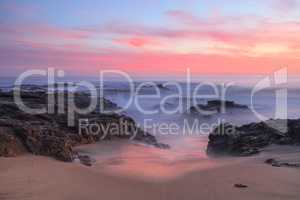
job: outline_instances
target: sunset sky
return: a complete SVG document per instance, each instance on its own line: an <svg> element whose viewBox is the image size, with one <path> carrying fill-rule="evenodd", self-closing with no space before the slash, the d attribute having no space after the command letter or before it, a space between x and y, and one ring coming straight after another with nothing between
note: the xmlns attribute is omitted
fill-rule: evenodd
<svg viewBox="0 0 300 200"><path fill-rule="evenodd" d="M28 69L40 69L51 67L61 68L74 75L93 75L102 69L119 69L137 75L179 75L184 73L186 68L190 68L193 74L258 74L269 73L281 67L288 67L290 74L300 74L300 0L84 0L48 0L35 1L31 0L22 1L0 0L0 61L1 75L13 76Z"/></svg>

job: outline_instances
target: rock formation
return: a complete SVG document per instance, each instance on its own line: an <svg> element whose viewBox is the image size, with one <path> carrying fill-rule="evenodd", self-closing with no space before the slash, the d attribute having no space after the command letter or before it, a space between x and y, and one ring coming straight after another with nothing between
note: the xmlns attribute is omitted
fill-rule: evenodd
<svg viewBox="0 0 300 200"><path fill-rule="evenodd" d="M145 132L137 127L133 119L127 116L113 113L104 114L98 109L88 114L83 115L76 113L75 118L75 126L71 127L68 125L67 106L64 113L58 113L56 109L60 106L56 103L52 105L56 112L53 114L29 114L24 112L15 104L12 92L0 92L0 156L15 156L26 150L34 154L41 155L50 156L62 161L71 162L78 155L73 151L72 147L76 145L92 143L104 139L120 138L131 139L161 148L168 148L168 145L158 143L155 137ZM41 108L46 107L48 101L46 92L42 91L37 92L22 91L21 94L22 99L26 105L32 108ZM88 124L96 124L104 128L92 134L83 131L80 135L79 121L82 119L88 120ZM83 93L76 93L74 96L74 101L79 108L84 108L88 106L91 97L87 94ZM100 98L97 103L104 103L105 109L110 110L117 108L117 105L104 98ZM114 125L122 123L122 129L116 129ZM81 157L84 163L88 165L86 157ZM65 98L63 103L67 104L67 99Z"/></svg>
<svg viewBox="0 0 300 200"><path fill-rule="evenodd" d="M192 114L201 114L206 115L208 114L204 114L208 111L214 114L222 112L227 110L225 109L247 109L249 108L245 105L238 104L233 101L232 101L212 100L210 101L208 101L206 105L202 104L199 104L190 108L189 111Z"/></svg>
<svg viewBox="0 0 300 200"><path fill-rule="evenodd" d="M263 148L271 144L288 145L294 145L300 143L300 120L271 120L263 122L257 123L253 123L237 127L231 124L222 124L212 132L209 136L209 142L207 148L207 153L210 155L226 155L243 156L247 156L259 153Z"/></svg>

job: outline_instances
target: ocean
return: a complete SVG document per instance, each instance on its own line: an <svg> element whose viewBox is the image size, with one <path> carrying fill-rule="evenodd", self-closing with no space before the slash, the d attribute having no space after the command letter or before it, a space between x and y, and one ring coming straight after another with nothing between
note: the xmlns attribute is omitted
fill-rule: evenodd
<svg viewBox="0 0 300 200"><path fill-rule="evenodd" d="M193 121L196 119L203 123L216 123L221 121L240 125L248 123L261 121L265 119L286 117L291 119L300 118L300 81L300 77L294 76L289 77L286 83L279 85L272 85L253 93L257 84L266 77L260 76L201 76L203 77L192 78L191 82L188 83L183 80L157 80L153 81L145 80L137 80L131 83L134 90L130 90L131 82L120 80L103 80L103 94L105 98L110 100L123 108L122 113L129 115L143 127L146 119L151 124L176 122L182 128L186 121ZM187 114L190 107L200 104L206 104L209 100L220 99L228 101L234 101L235 103L248 106L249 110L230 110L210 116L195 115ZM85 77L86 78L72 77L67 78L56 79L57 82L66 82L77 83L81 81L86 81L91 83L95 86L95 90L100 90L101 84L97 78ZM0 80L0 90L12 90L16 78L8 77L2 77ZM48 81L44 78L34 77L24 81L24 85L33 85L46 87ZM78 87L76 90L72 85L69 90L87 91L85 87ZM161 84L168 84L162 88ZM286 115L279 113L286 111Z"/></svg>

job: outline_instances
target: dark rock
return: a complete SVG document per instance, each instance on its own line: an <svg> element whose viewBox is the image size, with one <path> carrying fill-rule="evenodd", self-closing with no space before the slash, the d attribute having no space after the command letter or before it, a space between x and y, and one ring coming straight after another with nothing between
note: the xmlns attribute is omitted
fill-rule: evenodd
<svg viewBox="0 0 300 200"><path fill-rule="evenodd" d="M260 153L260 150L258 148L252 147L254 148L250 147L245 147L241 148L241 150L239 154L241 156L249 156Z"/></svg>
<svg viewBox="0 0 300 200"><path fill-rule="evenodd" d="M279 141L276 141L276 144L283 145L288 145L293 143L293 139L289 137L283 137L277 140Z"/></svg>
<svg viewBox="0 0 300 200"><path fill-rule="evenodd" d="M265 162L265 163L273 166L274 167L289 167L298 168L300 167L300 163L296 163L282 162L277 160L273 158L269 159L268 158Z"/></svg>
<svg viewBox="0 0 300 200"><path fill-rule="evenodd" d="M156 87L161 90L171 90L162 83L156 83L155 85L151 84L145 85L143 85L143 88L155 88Z"/></svg>
<svg viewBox="0 0 300 200"><path fill-rule="evenodd" d="M78 159L80 160L80 163L86 166L87 166L91 167L94 162L95 162L90 156L86 155L78 155Z"/></svg>
<svg viewBox="0 0 300 200"><path fill-rule="evenodd" d="M45 125L42 127L36 127L25 124L24 126L14 130L15 131L15 135L22 139L24 145L28 151L32 153L37 155L41 155L50 156L59 160L67 162L72 162L74 158L72 147L72 141L65 135L58 136L55 132L60 130L55 130L55 127L51 127L51 125Z"/></svg>
<svg viewBox="0 0 300 200"><path fill-rule="evenodd" d="M213 101L208 101L206 105L201 104L194 106L192 106L189 110L189 112L193 114L212 115L218 113L227 111L225 110L228 109L247 109L249 108L245 105L242 105L238 104L233 101L211 100ZM206 114L206 112L210 112L210 114Z"/></svg>
<svg viewBox="0 0 300 200"><path fill-rule="evenodd" d="M0 156L8 156L17 155L17 150L21 147L34 154L48 156L67 162L72 162L76 154L73 152L72 147L76 145L93 143L103 139L121 138L126 139L132 139L161 148L167 148L167 145L158 143L155 137L138 128L133 119L127 116L113 113L107 114L103 114L100 109L83 115L76 113L75 118L75 126L71 128L68 124L67 105L63 113L28 114L20 110L14 101L12 92L0 92ZM41 91L37 92L21 91L22 99L26 105L32 108L38 108L47 107L47 94ZM87 133L79 134L79 120L87 119L89 124L97 123L100 127L105 127L106 132L105 135L102 129L95 134ZM76 93L74 96L74 101L79 108L84 108L88 106L91 97L87 94L83 93ZM104 108L109 110L116 108L115 104L101 97L97 104L104 103ZM62 105L54 104L55 111ZM112 125L117 125L122 127L122 129L117 129ZM67 104L67 99L64 99L64 103ZM68 96L64 94L65 98Z"/></svg>
<svg viewBox="0 0 300 200"><path fill-rule="evenodd" d="M0 127L0 156L7 157L14 157L25 152L25 150L22 144L19 140L19 139L14 136L12 129L5 127Z"/></svg>
<svg viewBox="0 0 300 200"><path fill-rule="evenodd" d="M163 86L165 85L160 83L156 85L158 86L157 87L160 89L165 90L169 90L169 88L165 86Z"/></svg>
<svg viewBox="0 0 300 200"><path fill-rule="evenodd" d="M209 136L209 140L207 148L207 153L211 155L222 155L222 154L238 156L247 156L259 153L263 148L271 144L291 145L300 144L300 125L300 120L270 120L264 122L247 124L240 127L235 126L230 124L222 124L212 132Z"/></svg>
<svg viewBox="0 0 300 200"><path fill-rule="evenodd" d="M154 146L161 149L170 149L170 146L167 144L160 143L156 143Z"/></svg>
<svg viewBox="0 0 300 200"><path fill-rule="evenodd" d="M268 164L274 164L272 163L276 162L276 160L272 158L268 159L264 162Z"/></svg>
<svg viewBox="0 0 300 200"><path fill-rule="evenodd" d="M72 150L71 142L66 139L67 138L61 138L53 136L43 136L41 140L41 147L40 152L42 155L46 155L51 156L59 160L67 162L72 162L74 158L74 154Z"/></svg>
<svg viewBox="0 0 300 200"><path fill-rule="evenodd" d="M248 186L243 184L235 184L234 187L239 188L248 188Z"/></svg>
<svg viewBox="0 0 300 200"><path fill-rule="evenodd" d="M215 100L210 100L212 101L208 101L207 104L208 107L212 107L221 108L223 105L226 108L248 108L247 106L243 105L237 104L233 101L229 101Z"/></svg>
<svg viewBox="0 0 300 200"><path fill-rule="evenodd" d="M271 159L267 159L265 162L265 163L273 166L274 167L281 167L282 165L276 160L272 158Z"/></svg>

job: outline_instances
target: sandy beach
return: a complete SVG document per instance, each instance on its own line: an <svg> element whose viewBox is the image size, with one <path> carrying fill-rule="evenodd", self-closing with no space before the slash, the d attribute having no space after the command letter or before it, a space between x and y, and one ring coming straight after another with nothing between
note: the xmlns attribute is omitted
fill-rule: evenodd
<svg viewBox="0 0 300 200"><path fill-rule="evenodd" d="M186 170L190 163L197 163L197 161L185 160L174 162L165 162L163 165L165 170L169 169L171 172L176 168L183 171L183 173L173 173L175 176L162 177L160 179L143 176L139 173L135 174L129 171L126 175L126 168L120 173L113 171L109 172L98 162L92 167L87 167L77 163L63 163L47 157L29 155L25 155L15 158L0 158L0 200L7 200L24 199L33 200L38 199L51 200L55 199L59 200L104 199L108 200L121 199L152 199L172 200L177 199L215 199L239 199L250 200L257 199L266 200L270 199L274 200L279 199L300 199L299 189L300 185L300 170L296 168L277 167L273 167L264 163L265 159L273 157L291 160L299 159L300 151L299 147L283 147L271 146L258 156L243 158L226 158L212 159L214 163L218 164L200 168L194 168L191 170ZM234 184L246 184L249 188L235 188ZM149 166L154 174L157 169L153 168L149 162ZM144 164L146 174L149 171ZM113 166L119 163L109 163ZM204 162L200 160L199 163Z"/></svg>

